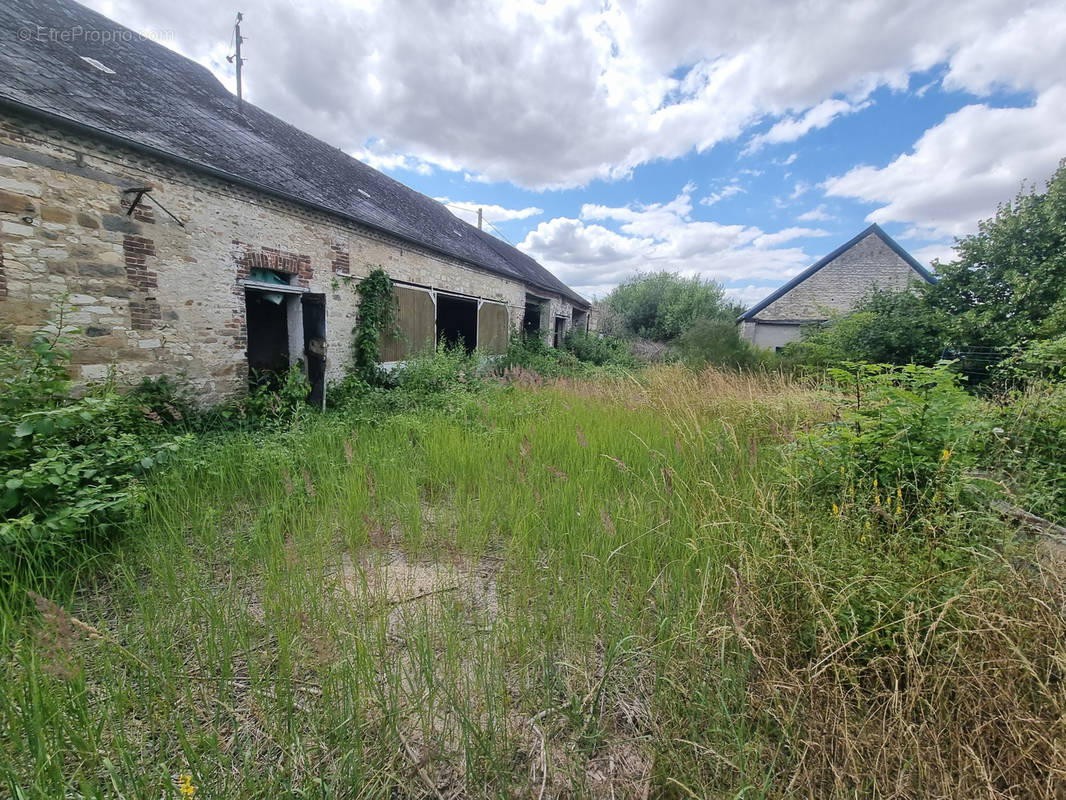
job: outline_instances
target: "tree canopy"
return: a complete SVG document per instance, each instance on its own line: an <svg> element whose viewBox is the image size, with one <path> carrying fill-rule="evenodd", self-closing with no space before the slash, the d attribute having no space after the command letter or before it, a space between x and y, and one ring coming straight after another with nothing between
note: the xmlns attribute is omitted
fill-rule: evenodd
<svg viewBox="0 0 1066 800"><path fill-rule="evenodd" d="M1022 190L1012 201L1000 205L994 217L980 222L976 233L955 240L956 259L946 264L933 262L939 281L913 291L872 293L858 304L853 312L830 325L809 330L803 342L789 346L787 353L803 361L822 364L846 360L876 362L930 364L945 349L955 350L964 359L976 353L981 364L991 364L1019 348L1066 334L1066 159L1049 180L1043 193Z"/></svg>
<svg viewBox="0 0 1066 800"><path fill-rule="evenodd" d="M737 308L726 301L722 287L715 282L694 277L687 278L673 272L663 271L651 273L640 273L618 285L604 301L616 328L612 333L635 335L660 341L671 341L681 337L698 319L733 319L738 312Z"/></svg>
<svg viewBox="0 0 1066 800"><path fill-rule="evenodd" d="M912 290L896 291L874 290L858 302L852 312L825 325L812 326L802 341L789 344L785 352L786 356L811 364L829 364L858 360L874 363L916 364L931 365L941 358L949 339L947 315L930 305L922 295Z"/></svg>
<svg viewBox="0 0 1066 800"><path fill-rule="evenodd" d="M1066 163L1065 159L1048 182L1045 193L1021 191L1015 199L1000 206L994 217L979 223L978 232L957 240L955 247L957 258L948 264L934 264L941 280L925 292L929 306L950 315L952 336L963 347L1008 347L1058 335L1066 330Z"/></svg>

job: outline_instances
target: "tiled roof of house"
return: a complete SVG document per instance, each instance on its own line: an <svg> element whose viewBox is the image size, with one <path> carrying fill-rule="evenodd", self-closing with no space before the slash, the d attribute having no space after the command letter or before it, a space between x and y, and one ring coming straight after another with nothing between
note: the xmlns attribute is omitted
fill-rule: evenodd
<svg viewBox="0 0 1066 800"><path fill-rule="evenodd" d="M750 308L738 317L737 322L754 318L758 313L783 296L871 234L875 234L902 259L917 272L920 277L929 283L935 283L936 279L933 275L876 224L872 224L853 238L822 258Z"/></svg>
<svg viewBox="0 0 1066 800"><path fill-rule="evenodd" d="M5 0L0 6L0 107L44 118L179 161L192 168L349 219L499 275L569 298L583 307L589 303L533 259L451 214L443 205L245 101L239 109L237 100L206 68L70 0Z"/></svg>

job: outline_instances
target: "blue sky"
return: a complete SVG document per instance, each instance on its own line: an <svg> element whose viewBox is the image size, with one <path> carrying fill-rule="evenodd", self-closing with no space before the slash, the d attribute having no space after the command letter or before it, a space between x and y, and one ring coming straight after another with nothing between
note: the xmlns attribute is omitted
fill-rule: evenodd
<svg viewBox="0 0 1066 800"><path fill-rule="evenodd" d="M751 303L875 221L922 262L950 258L953 238L970 232L1026 182L1040 187L1066 153L1066 12L1060 2L966 2L953 4L880 0L787 4L766 0L737 4L680 0L572 0L445 3L426 0L327 0L298 6L265 0L244 4L247 99L452 207L454 213L472 221L479 206L500 233L587 296L601 296L637 270L670 269L719 281L737 302ZM233 86L229 36L234 11L209 0L90 0L90 5L131 28L153 32Z"/></svg>

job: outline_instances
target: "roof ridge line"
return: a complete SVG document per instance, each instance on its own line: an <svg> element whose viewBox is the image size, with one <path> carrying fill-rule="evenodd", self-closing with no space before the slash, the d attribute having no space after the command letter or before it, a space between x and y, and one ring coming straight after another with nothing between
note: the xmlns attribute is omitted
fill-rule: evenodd
<svg viewBox="0 0 1066 800"><path fill-rule="evenodd" d="M823 257L742 313L735 321L739 322L750 319L758 313L812 276L848 250L872 234L876 235L925 280L929 283L936 283L936 277L917 261L876 223L872 223L858 234Z"/></svg>

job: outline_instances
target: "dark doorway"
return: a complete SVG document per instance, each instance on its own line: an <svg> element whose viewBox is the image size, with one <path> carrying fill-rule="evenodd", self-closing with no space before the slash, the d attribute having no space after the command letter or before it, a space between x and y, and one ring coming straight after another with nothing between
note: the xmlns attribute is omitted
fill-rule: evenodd
<svg viewBox="0 0 1066 800"><path fill-rule="evenodd" d="M468 353L475 349L477 341L477 300L438 294L436 309L437 336L439 342L442 338L450 348L461 344Z"/></svg>
<svg viewBox="0 0 1066 800"><path fill-rule="evenodd" d="M284 294L249 290L246 293L247 350L250 382L254 385L277 385L279 378L289 367L289 352L286 298Z"/></svg>
<svg viewBox="0 0 1066 800"><path fill-rule="evenodd" d="M573 329L587 332L589 328L589 313L585 310L574 309L572 312L572 325Z"/></svg>
<svg viewBox="0 0 1066 800"><path fill-rule="evenodd" d="M527 335L537 335L541 329L541 304L537 302L526 302L523 320L523 332Z"/></svg>
<svg viewBox="0 0 1066 800"><path fill-rule="evenodd" d="M305 294L302 298L303 330L304 338L303 346L307 365L307 377L311 385L308 401L314 407L324 410L325 394L326 349L326 307L324 294Z"/></svg>
<svg viewBox="0 0 1066 800"><path fill-rule="evenodd" d="M553 346L556 348L562 347L565 338L566 320L564 317L556 317L555 321Z"/></svg>

